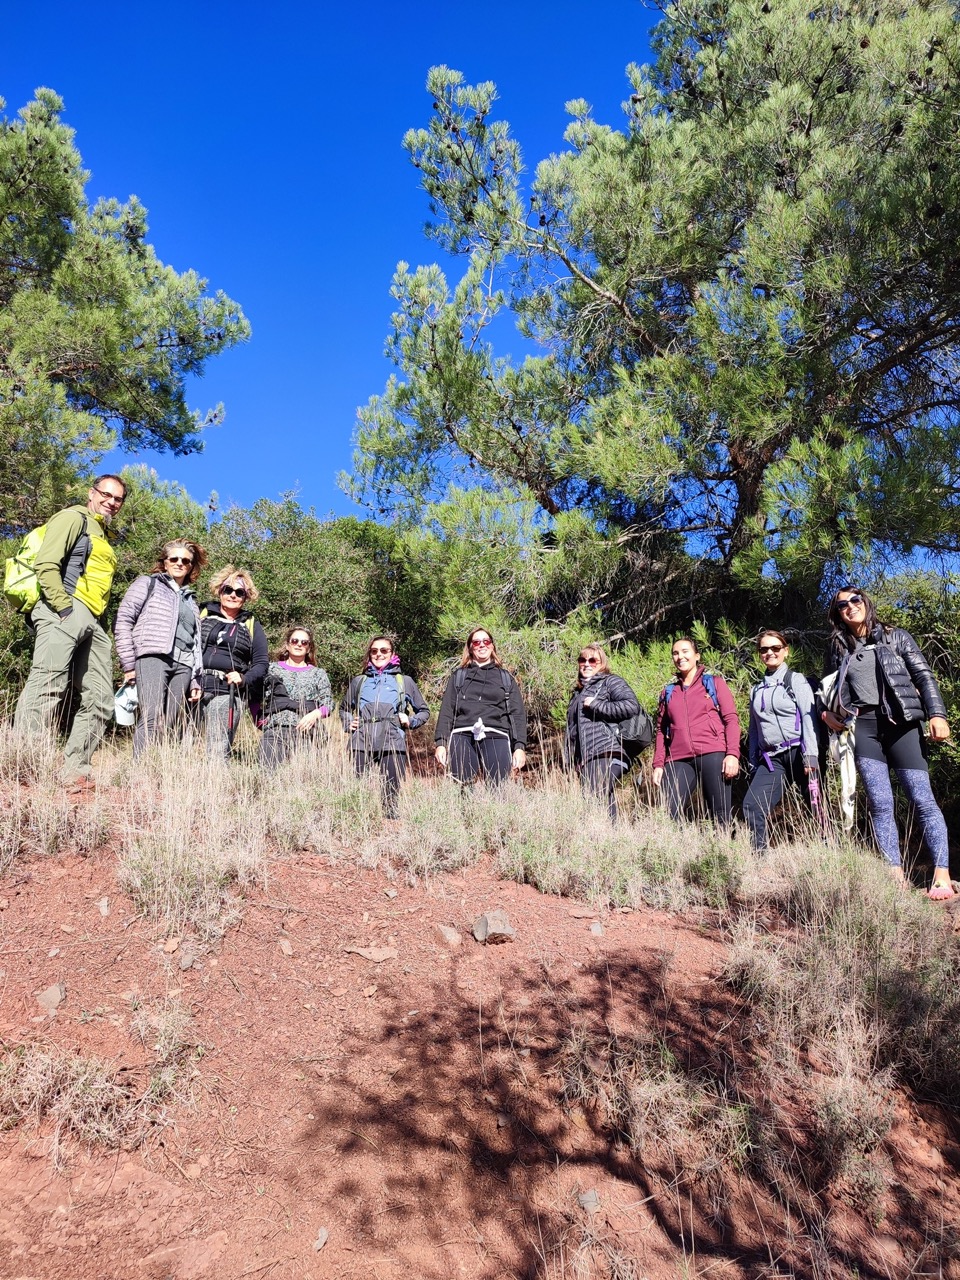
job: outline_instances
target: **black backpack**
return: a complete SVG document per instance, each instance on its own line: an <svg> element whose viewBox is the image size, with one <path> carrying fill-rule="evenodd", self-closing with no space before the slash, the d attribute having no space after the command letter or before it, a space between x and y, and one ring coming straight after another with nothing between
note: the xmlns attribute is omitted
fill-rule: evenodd
<svg viewBox="0 0 960 1280"><path fill-rule="evenodd" d="M642 706L637 715L611 726L620 738L620 744L625 756L632 762L640 756L644 750L652 744L655 734L655 730L652 718Z"/></svg>
<svg viewBox="0 0 960 1280"><path fill-rule="evenodd" d="M606 722L607 726L619 740L620 747L625 757L632 763L652 744L655 736L655 728L652 718L641 705L638 713L626 720L618 722Z"/></svg>

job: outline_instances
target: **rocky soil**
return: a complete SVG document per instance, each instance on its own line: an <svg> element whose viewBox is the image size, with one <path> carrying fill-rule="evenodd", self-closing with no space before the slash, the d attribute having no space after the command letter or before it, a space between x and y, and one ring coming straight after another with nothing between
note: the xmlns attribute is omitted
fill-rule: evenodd
<svg viewBox="0 0 960 1280"><path fill-rule="evenodd" d="M958 1134L951 1114L897 1095L895 1123L883 1150L890 1177L883 1204L866 1215L849 1200L751 1173L756 1159L691 1176L671 1157L638 1159L600 1107L562 1093L571 1035L658 1039L683 1066L727 1073L760 1107L776 1105L781 1124L804 1129L788 1098L763 1099L755 1026L722 981L727 937L712 915L673 916L649 910L600 914L585 905L498 880L482 866L423 885L309 855L274 864L266 887L247 896L240 919L212 947L139 920L116 886L112 853L106 848L90 856L18 862L0 885L0 1036L7 1051L24 1043L106 1058L134 1094L146 1089L158 1057L153 1041L134 1032L180 1007L188 1012L174 1100L162 1103L144 1140L132 1149L108 1152L67 1137L56 1169L53 1121L23 1122L0 1135L0 1275L15 1280L284 1280L288 1278L510 1277L781 1278L960 1276L953 1254L960 1211ZM477 943L470 930L478 915L500 908L517 935L499 945Z"/></svg>

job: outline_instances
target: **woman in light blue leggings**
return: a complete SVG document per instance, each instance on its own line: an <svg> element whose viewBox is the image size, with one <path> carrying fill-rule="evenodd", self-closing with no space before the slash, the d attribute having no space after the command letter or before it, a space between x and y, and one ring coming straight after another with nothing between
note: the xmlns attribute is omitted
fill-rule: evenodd
<svg viewBox="0 0 960 1280"><path fill-rule="evenodd" d="M914 808L923 837L935 865L928 897L938 901L956 896L950 880L948 836L944 817L932 793L921 725L927 718L931 741L946 741L950 735L943 700L934 676L910 632L879 623L871 597L859 587L847 586L836 591L827 616L833 625L826 670L837 671L838 714L823 709L820 716L834 732L855 716L855 760L864 784L875 841L899 881L904 881L890 773L892 768Z"/></svg>

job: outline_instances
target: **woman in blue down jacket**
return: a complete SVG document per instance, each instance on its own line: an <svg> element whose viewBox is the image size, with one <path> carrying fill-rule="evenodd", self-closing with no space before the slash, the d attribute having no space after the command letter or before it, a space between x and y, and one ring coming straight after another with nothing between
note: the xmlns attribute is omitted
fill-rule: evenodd
<svg viewBox="0 0 960 1280"><path fill-rule="evenodd" d="M578 678L567 709L565 748L565 761L568 769L579 773L584 791L606 800L611 821L617 817L616 784L630 767L630 761L624 752L615 725L639 714L639 704L635 694L626 681L612 673L606 653L599 644L590 644L583 647L578 657Z"/></svg>
<svg viewBox="0 0 960 1280"><path fill-rule="evenodd" d="M836 592L827 612L832 629L824 673L837 672L835 711L822 709L821 718L834 733L855 719L854 753L858 772L865 786L874 837L896 880L905 883L890 775L892 767L915 809L923 836L935 864L929 898L945 901L955 896L950 880L948 838L944 817L933 796L921 725L928 719L930 739L944 742L951 736L945 706L933 673L911 634L903 629L882 625L867 591L847 585Z"/></svg>
<svg viewBox="0 0 960 1280"><path fill-rule="evenodd" d="M149 574L137 577L126 592L118 608L115 629L116 648L126 683L137 685L139 714L134 733L134 754L138 759L147 747L183 720L187 702L200 699L201 649L199 612L192 588L207 560L203 548L193 541L173 540L163 546L161 556Z"/></svg>
<svg viewBox="0 0 960 1280"><path fill-rule="evenodd" d="M408 764L406 734L426 722L429 717L429 709L413 678L401 674L400 659L391 638L376 635L369 641L363 672L351 680L340 714L343 727L350 735L355 768L358 775L375 768L381 773L385 815L389 818L397 817L397 798Z"/></svg>

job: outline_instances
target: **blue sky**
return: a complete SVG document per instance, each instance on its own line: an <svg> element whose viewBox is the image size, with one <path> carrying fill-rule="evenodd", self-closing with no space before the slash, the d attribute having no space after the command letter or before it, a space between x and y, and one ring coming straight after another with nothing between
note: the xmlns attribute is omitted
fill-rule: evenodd
<svg viewBox="0 0 960 1280"><path fill-rule="evenodd" d="M207 433L205 453L190 459L144 453L111 461L144 461L203 501L216 489L222 503L249 504L293 488L321 514L355 510L335 485L337 472L349 466L356 407L382 388L392 368L382 354L391 314L390 281L397 261L433 262L437 251L421 234L427 203L400 143L406 128L426 124L431 108L423 86L429 66L444 63L463 72L468 81L494 80L500 96L498 115L509 120L529 166L563 146L564 102L581 96L593 104L595 117L619 128L628 91L624 68L649 59L647 35L659 14L636 0L513 0L471 5L420 0L404 5L339 5L172 2L161 5L51 3L12 6L4 13L0 66L0 92L13 116L41 84L59 92L89 173L88 197L137 195L149 211L150 238L161 259L180 271L191 267L240 303L253 327L252 341L216 359L189 389L192 408L226 404L226 423Z"/></svg>

